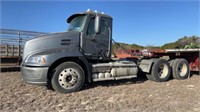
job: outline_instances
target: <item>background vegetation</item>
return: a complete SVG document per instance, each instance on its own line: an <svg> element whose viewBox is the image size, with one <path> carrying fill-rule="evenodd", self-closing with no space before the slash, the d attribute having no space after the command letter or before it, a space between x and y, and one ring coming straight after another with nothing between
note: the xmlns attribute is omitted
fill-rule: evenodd
<svg viewBox="0 0 200 112"><path fill-rule="evenodd" d="M113 43L113 46L112 46L114 50L119 49L181 49L196 48L200 48L200 37L196 36L185 36L181 38L174 42L163 44L165 45L159 46L150 46L152 45L143 46L135 44L117 43L119 42L116 43Z"/></svg>

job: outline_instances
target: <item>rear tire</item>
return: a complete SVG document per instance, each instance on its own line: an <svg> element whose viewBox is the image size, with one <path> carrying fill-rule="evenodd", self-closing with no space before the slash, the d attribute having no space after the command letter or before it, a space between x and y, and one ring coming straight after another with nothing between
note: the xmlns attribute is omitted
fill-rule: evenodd
<svg viewBox="0 0 200 112"><path fill-rule="evenodd" d="M151 72L150 79L151 80L158 82L164 82L168 80L169 80L170 74L171 76L171 69L169 64L167 60L162 59L158 59L158 61L157 59L153 65Z"/></svg>
<svg viewBox="0 0 200 112"><path fill-rule="evenodd" d="M151 75L152 74L146 74L147 79L153 81L154 81L154 80Z"/></svg>
<svg viewBox="0 0 200 112"><path fill-rule="evenodd" d="M190 73L189 65L187 61L188 60L182 59L176 59L172 65L172 71L174 80L175 79L181 80L186 79L189 77Z"/></svg>
<svg viewBox="0 0 200 112"><path fill-rule="evenodd" d="M85 79L85 75L83 69L82 70L81 66L74 62L65 62L61 64L57 67L56 68L51 79L51 83L53 88L54 89L59 92L64 93L69 93L77 91L83 86Z"/></svg>

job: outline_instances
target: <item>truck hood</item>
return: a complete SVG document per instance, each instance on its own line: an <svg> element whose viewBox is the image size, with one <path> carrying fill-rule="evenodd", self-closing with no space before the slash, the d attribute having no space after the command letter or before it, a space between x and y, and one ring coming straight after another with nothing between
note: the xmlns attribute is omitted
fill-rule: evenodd
<svg viewBox="0 0 200 112"><path fill-rule="evenodd" d="M60 33L56 33L48 35L42 36L35 38L32 39L26 42L24 48L23 56L23 60L24 60L28 57L34 55L41 55L50 53L54 52L65 51L71 50L69 49L72 48L74 49L70 49L74 51L79 50L78 45L79 47L79 33L77 32L64 32Z"/></svg>

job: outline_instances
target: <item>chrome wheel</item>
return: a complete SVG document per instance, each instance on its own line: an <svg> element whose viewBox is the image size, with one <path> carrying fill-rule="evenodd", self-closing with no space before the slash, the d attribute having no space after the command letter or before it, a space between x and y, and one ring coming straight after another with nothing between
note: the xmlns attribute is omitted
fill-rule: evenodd
<svg viewBox="0 0 200 112"><path fill-rule="evenodd" d="M51 82L53 89L62 93L68 93L78 91L83 86L85 79L85 75L83 70L81 66L74 62L65 62L61 64L55 68L53 75L51 79Z"/></svg>
<svg viewBox="0 0 200 112"><path fill-rule="evenodd" d="M77 76L78 72L78 71L72 68L69 68L64 70L59 74L58 81L61 87L65 88L66 89L72 87L77 83L78 79L78 74Z"/></svg>

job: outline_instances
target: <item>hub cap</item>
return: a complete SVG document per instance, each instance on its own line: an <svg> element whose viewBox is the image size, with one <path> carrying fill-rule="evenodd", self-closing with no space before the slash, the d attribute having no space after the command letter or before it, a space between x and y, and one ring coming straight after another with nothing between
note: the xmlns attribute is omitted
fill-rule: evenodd
<svg viewBox="0 0 200 112"><path fill-rule="evenodd" d="M65 69L59 74L58 81L61 87L65 88L66 89L73 87L78 81L78 71L72 68L68 68L66 69Z"/></svg>

